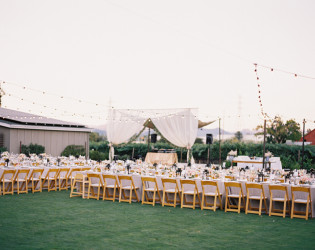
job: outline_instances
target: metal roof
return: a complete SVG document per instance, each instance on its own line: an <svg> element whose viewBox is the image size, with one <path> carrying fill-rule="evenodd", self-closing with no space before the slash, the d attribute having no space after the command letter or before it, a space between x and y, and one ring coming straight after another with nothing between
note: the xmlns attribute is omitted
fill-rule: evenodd
<svg viewBox="0 0 315 250"><path fill-rule="evenodd" d="M86 128L86 126L81 124L64 121L46 117L18 111L4 108L0 108L0 121L4 123L7 123L12 125L14 124L19 125L17 124L23 125L44 126L57 127L61 127L82 128Z"/></svg>

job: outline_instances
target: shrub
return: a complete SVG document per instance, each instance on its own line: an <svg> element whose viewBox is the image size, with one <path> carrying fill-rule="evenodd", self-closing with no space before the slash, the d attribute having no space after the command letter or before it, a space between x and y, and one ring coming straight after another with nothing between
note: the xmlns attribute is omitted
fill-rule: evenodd
<svg viewBox="0 0 315 250"><path fill-rule="evenodd" d="M85 156L85 147L82 145L70 145L66 147L61 154L61 156L65 156L67 157L71 155L76 156L80 156L78 155Z"/></svg>
<svg viewBox="0 0 315 250"><path fill-rule="evenodd" d="M23 145L22 143L21 148L21 153L22 153L28 156L31 154L37 154L37 155L45 152L45 147L41 145L36 144L32 144L32 143L27 146L28 145Z"/></svg>
<svg viewBox="0 0 315 250"><path fill-rule="evenodd" d="M93 160L98 161L102 161L106 159L107 158L108 158L107 156L106 158L106 154L98 151L92 150L90 150L90 159ZM108 153L107 155L108 156Z"/></svg>

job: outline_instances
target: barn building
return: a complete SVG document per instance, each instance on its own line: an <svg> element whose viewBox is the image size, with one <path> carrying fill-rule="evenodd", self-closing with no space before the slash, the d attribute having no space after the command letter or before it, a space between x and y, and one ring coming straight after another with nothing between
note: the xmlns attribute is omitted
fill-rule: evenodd
<svg viewBox="0 0 315 250"><path fill-rule="evenodd" d="M81 145L85 147L87 157L89 157L89 135L92 130L83 125L40 116L18 111L2 108L0 108L0 147L6 147L10 153L21 153L21 145L38 144L45 147L45 153L50 154L53 156L60 156L63 150L69 145Z"/></svg>

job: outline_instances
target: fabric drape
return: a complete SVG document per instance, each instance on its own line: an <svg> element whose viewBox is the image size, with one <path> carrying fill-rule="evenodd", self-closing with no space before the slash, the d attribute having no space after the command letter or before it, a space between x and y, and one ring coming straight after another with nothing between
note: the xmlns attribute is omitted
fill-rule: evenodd
<svg viewBox="0 0 315 250"><path fill-rule="evenodd" d="M109 158L112 162L114 155L114 146L128 141L131 137L138 133L143 127L144 119L140 117L134 116L119 110L114 109L110 109L108 119L107 126L106 130L110 148L109 154Z"/></svg>
<svg viewBox="0 0 315 250"><path fill-rule="evenodd" d="M198 130L198 120L192 109L188 109L181 111L174 114L162 117L150 118L156 127L165 138L173 144L177 146L186 148L190 151L196 139ZM190 162L189 155L190 155L188 152L188 159Z"/></svg>

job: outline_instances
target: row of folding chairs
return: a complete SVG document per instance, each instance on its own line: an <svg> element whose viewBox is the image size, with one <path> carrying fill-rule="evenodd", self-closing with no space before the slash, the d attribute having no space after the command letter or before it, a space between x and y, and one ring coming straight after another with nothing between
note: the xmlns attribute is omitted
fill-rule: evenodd
<svg viewBox="0 0 315 250"><path fill-rule="evenodd" d="M310 187L291 186L292 199L291 200L288 194L288 186L284 185L269 185L268 187L270 196L269 201L269 213L267 209L267 198L265 194L263 185L258 183L245 183L246 189L246 195L243 194L241 183L235 182L224 182L226 195L225 204L225 212L230 211L240 213L241 209L244 209L246 214L251 213L261 215L263 211L270 216L280 216L285 218L288 213L291 218L303 218L308 220L309 216L312 218L312 203ZM296 210L296 204L303 204L305 207L305 211ZM253 201L257 202L259 206L253 206Z"/></svg>
<svg viewBox="0 0 315 250"><path fill-rule="evenodd" d="M89 168L53 168L49 169L45 175L43 176L44 169L40 168L36 169L5 169L2 174L0 178L0 195L3 194L4 195L9 194L13 195L15 191L17 194L26 193L31 189L33 193L38 192L42 192L43 189L48 189L48 192L53 191L62 190L66 190L70 187L73 180L76 172L91 169Z"/></svg>
<svg viewBox="0 0 315 250"><path fill-rule="evenodd" d="M223 209L223 196L218 187L218 182L205 180L201 181L202 191L199 191L195 180L180 179L181 190L176 179L161 178L164 189L160 190L155 177L141 177L142 185L142 204L150 204L154 206L156 202L160 202L164 206L171 206L176 207L179 202L182 208L185 207L195 209L197 203L202 210L205 209L216 211L216 209ZM131 202L136 199L139 203L138 188L134 183L132 176L119 176L107 174L87 174L88 184L87 198L110 200L114 202L116 198L121 202ZM287 186L275 185L269 185L270 199L269 212L269 216L274 215L286 217L286 213L291 214L291 218L295 217L308 219L309 215L312 217L312 205L310 188L306 187L291 187L292 196L292 200L289 199ZM225 200L225 212L231 211L240 213L241 209L244 209L246 214L253 213L261 215L263 210L268 215L267 206L267 198L262 184L254 183L246 183L246 195L244 195L241 184L237 182L224 182L226 195ZM84 196L84 187L85 177L81 173L75 176L71 190L70 197L79 196ZM304 213L300 211L295 211L295 203L305 204L306 208ZM295 199L295 192L301 192L306 194L306 199ZM283 203L283 209L276 208L274 203ZM253 201L258 202L258 206L254 206ZM283 192L283 197L279 196L279 192ZM193 197L188 200L188 196Z"/></svg>

